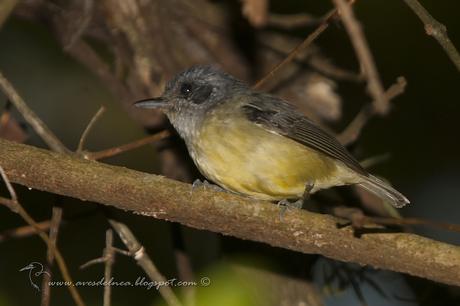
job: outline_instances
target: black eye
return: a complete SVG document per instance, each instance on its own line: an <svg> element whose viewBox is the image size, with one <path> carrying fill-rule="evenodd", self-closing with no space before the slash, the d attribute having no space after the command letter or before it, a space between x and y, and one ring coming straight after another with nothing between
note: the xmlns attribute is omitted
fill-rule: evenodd
<svg viewBox="0 0 460 306"><path fill-rule="evenodd" d="M180 92L182 96L186 97L190 96L190 95L192 91L192 85L189 83L184 83L181 85Z"/></svg>

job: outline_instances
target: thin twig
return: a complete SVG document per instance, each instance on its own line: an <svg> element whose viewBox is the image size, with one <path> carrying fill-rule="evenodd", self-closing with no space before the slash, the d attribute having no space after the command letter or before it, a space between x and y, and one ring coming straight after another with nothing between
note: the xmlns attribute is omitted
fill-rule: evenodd
<svg viewBox="0 0 460 306"><path fill-rule="evenodd" d="M13 103L25 119L51 148L56 151L64 153L69 151L67 149L44 123L27 105L22 98L17 92L11 83L0 73L0 84L12 103ZM48 238L45 242L47 243L47 266L46 268L48 273L44 273L42 281L42 294L41 305L45 306L49 305L50 299L50 288L49 283L51 280L51 267L54 260L56 248L56 243L59 226L62 218L62 209L57 207L53 208L53 216L51 222L50 234ZM16 203L15 207L18 213L25 219L21 211L26 212L20 205L15 194L13 194L14 190L10 184L7 184L8 187L13 200ZM81 300L75 288L70 292L74 298L77 305ZM44 233L34 221L33 226L37 229ZM8 182L7 176L2 173L3 179ZM39 235L43 237L39 231Z"/></svg>
<svg viewBox="0 0 460 306"><path fill-rule="evenodd" d="M333 9L324 16L321 20L322 20L318 27L309 35L305 39L305 40L298 45L290 52L286 58L285 58L271 69L263 78L258 81L253 85L253 89L260 89L269 79L275 75L277 71L287 64L294 60L298 53L312 44L320 34L322 34L328 27L331 21L338 16L338 9ZM349 5L353 5L356 0L348 0Z"/></svg>
<svg viewBox="0 0 460 306"><path fill-rule="evenodd" d="M158 141L165 138L170 136L172 134L167 130L163 130L163 131L143 138L130 143L115 147L100 151L94 152L84 152L83 155L85 159L92 160L97 160L107 158L138 148L153 142Z"/></svg>
<svg viewBox="0 0 460 306"><path fill-rule="evenodd" d="M72 47L65 50L74 58L96 74L116 97L123 101L131 101L132 99L124 83L119 81L116 77L112 72L109 65L100 57L86 41L82 40L77 40L72 46Z"/></svg>
<svg viewBox="0 0 460 306"><path fill-rule="evenodd" d="M176 260L176 264L179 278L183 281L190 282L194 281L195 278L194 275L191 262L189 257L184 251L180 250L176 250L174 253ZM196 306L196 288L193 286L185 286L183 289L183 301L186 306Z"/></svg>
<svg viewBox="0 0 460 306"><path fill-rule="evenodd" d="M386 153L378 155L369 157L364 160L360 161L361 166L365 169L368 169L377 165L385 162L390 159L391 155L390 153Z"/></svg>
<svg viewBox="0 0 460 306"><path fill-rule="evenodd" d="M447 34L447 30L446 26L438 21L432 17L426 9L416 0L403 0L414 12L420 19L424 24L425 30L427 34L434 37L442 47L455 66L460 72L460 55L458 51L455 47L450 39Z"/></svg>
<svg viewBox="0 0 460 306"><path fill-rule="evenodd" d="M362 71L367 79L368 90L371 96L373 97L375 106L374 107L377 112L382 115L387 113L389 109L389 104L387 99L384 94L384 90L371 53L360 25L356 19L350 4L349 4L344 0L333 0L339 12L344 25L349 35L354 48L360 62Z"/></svg>
<svg viewBox="0 0 460 306"><path fill-rule="evenodd" d="M105 265L105 269L104 278L106 283L104 287L104 291L103 306L110 306L111 302L111 288L110 281L112 273L112 269L114 261L115 252L112 246L113 244L113 233L111 229L106 230L106 247L104 251L104 257L106 258Z"/></svg>
<svg viewBox="0 0 460 306"><path fill-rule="evenodd" d="M97 257L99 258L92 259L79 266L80 269L85 269L89 267L90 266L101 263L104 263L106 259L104 258L106 257Z"/></svg>
<svg viewBox="0 0 460 306"><path fill-rule="evenodd" d="M23 226L12 229L6 230L0 233L0 242L6 241L7 239L16 238L21 238L26 237L37 234L36 230L33 226L27 225ZM37 223L38 228L39 228L43 231L49 229L51 222L48 220L41 222Z"/></svg>
<svg viewBox="0 0 460 306"><path fill-rule="evenodd" d="M318 53L314 51L309 53L307 51L305 55L308 55L308 62L311 67L315 70L326 76L331 77L334 79L343 80L354 82L359 82L366 81L362 75L355 72L344 69L334 64L328 59L322 56ZM269 51L274 53L277 56L284 58L289 55L292 50L286 52L283 47L279 47L282 45L276 38L277 37L270 34L265 34L260 42L261 47L265 48ZM305 64L305 60L300 57L291 61L301 66ZM264 90L270 90L270 88Z"/></svg>
<svg viewBox="0 0 460 306"><path fill-rule="evenodd" d="M344 218L350 221L354 228L363 228L367 225L377 224L380 225L392 226L415 225L420 225L452 232L460 233L460 225L442 222L438 222L417 218L403 218L381 217L375 217L367 216L359 209L347 207L336 207L334 210L334 215L340 217Z"/></svg>
<svg viewBox="0 0 460 306"><path fill-rule="evenodd" d="M345 129L336 137L337 139L342 145L347 146L355 142L358 138L363 128L368 121L373 117L375 113L373 107L369 104L365 104L358 113Z"/></svg>
<svg viewBox="0 0 460 306"><path fill-rule="evenodd" d="M10 82L9 82L0 71L0 85L7 96L24 118L33 128L36 132L52 150L62 153L71 153L46 125L28 106ZM20 204L14 191L2 167L0 165L0 170L3 178L10 192L13 202L13 211L18 213L28 224L33 226L37 231L40 237L44 240L47 245L47 258L49 262L52 262L54 255L55 257L63 278L71 284L72 280L66 264L63 257L49 236L37 226L37 224L33 219ZM75 286L67 286L70 293L76 304L80 306L85 305ZM47 305L45 303L49 303L49 292L45 292L42 298L42 305ZM55 227L55 235L57 235L59 224ZM49 290L48 282L45 287L45 290ZM59 223L61 218L59 216Z"/></svg>
<svg viewBox="0 0 460 306"><path fill-rule="evenodd" d="M89 134L94 125L97 121L102 116L105 111L105 107L101 105L101 107L98 111L93 117L85 129L80 139L76 154L82 154L85 159L96 160L110 157L132 150L153 142L158 141L167 137L170 136L170 132L168 130L164 130L156 134L151 135L127 144L111 148L96 152L84 152L84 145Z"/></svg>
<svg viewBox="0 0 460 306"><path fill-rule="evenodd" d="M28 225L23 226L7 230L0 233L0 243L8 239L17 238L22 238L38 234L34 226ZM82 212L66 218L61 221L60 226L62 227L65 223L81 219L90 215L93 215L97 208L92 210ZM37 223L37 225L43 232L49 229L51 225L51 220L46 220Z"/></svg>
<svg viewBox="0 0 460 306"><path fill-rule="evenodd" d="M338 141L346 146L349 145L357 140L363 128L368 121L377 113L375 107L376 103L364 105L360 111L350 123L344 130L344 131L337 136ZM388 101L403 93L407 84L405 78L401 76L397 78L397 82L392 85L384 94Z"/></svg>
<svg viewBox="0 0 460 306"><path fill-rule="evenodd" d="M94 0L83 0L83 9L77 21L76 19L77 27L73 33L70 33L69 37L66 43L64 44L63 49L66 50L71 49L75 42L79 40L85 31L88 27L91 21L93 15L94 7Z"/></svg>
<svg viewBox="0 0 460 306"><path fill-rule="evenodd" d="M84 148L86 140L90 132L94 125L98 120L104 113L106 109L103 105L99 109L92 118L86 127L80 138L76 153L80 155Z"/></svg>
<svg viewBox="0 0 460 306"><path fill-rule="evenodd" d="M303 27L311 25L315 25L319 23L321 19L305 13L291 14L276 14L272 13L268 15L267 24L269 26L281 28L285 29L289 29Z"/></svg>
<svg viewBox="0 0 460 306"><path fill-rule="evenodd" d="M452 232L460 233L460 224L454 224L442 222L438 222L417 218L403 218L401 219L385 217L367 217L370 223L374 223L384 225L421 225L425 226L444 230Z"/></svg>
<svg viewBox="0 0 460 306"><path fill-rule="evenodd" d="M113 232L110 228L106 232L106 247L104 251L105 263L105 271L104 276L105 284L104 289L103 306L111 306L111 288L110 281L112 277L112 270L114 262L115 256L115 251L113 247Z"/></svg>
<svg viewBox="0 0 460 306"><path fill-rule="evenodd" d="M22 206L18 200L15 192L13 187L10 182L2 166L0 166L0 174L8 189L11 195L11 199L7 199L0 197L0 203L4 204L11 208L13 206L12 212L13 211L19 214L24 220L28 224L34 227L40 237L45 243L54 252L58 266L61 272L63 278L68 284L73 284L73 282L64 259L58 248L52 244L49 237L45 232L41 230L37 223L27 212ZM86 306L82 299L75 286L67 286L73 299L78 306Z"/></svg>
<svg viewBox="0 0 460 306"><path fill-rule="evenodd" d="M5 184L10 195L11 201L16 202L18 202L17 194L16 193L4 170L2 166L0 166L0 174Z"/></svg>
<svg viewBox="0 0 460 306"><path fill-rule="evenodd" d="M326 59L319 56L313 56L310 63L313 68L317 70L321 73L331 77L335 79L348 81L355 82L362 82L365 80L363 75L344 69L333 64Z"/></svg>
<svg viewBox="0 0 460 306"><path fill-rule="evenodd" d="M150 258L143 247L128 227L124 224L113 219L109 219L109 221L112 226L118 234L120 238L130 252L132 256L143 269L151 280L158 283L165 284L165 286L160 286L159 291L162 296L165 300L169 306L180 306L182 305L172 290L170 286L168 286L167 281L163 275L159 271Z"/></svg>
<svg viewBox="0 0 460 306"><path fill-rule="evenodd" d="M51 280L51 273L52 273L51 269L55 256L55 251L57 244L57 239L60 225L62 218L62 208L58 207L59 206L54 206L52 210L51 226L49 233L49 242L47 250L47 262L46 271L49 273L44 273L42 281L42 293L41 306L48 306L50 303L50 288L49 284Z"/></svg>
<svg viewBox="0 0 460 306"><path fill-rule="evenodd" d="M9 82L0 71L0 86L13 104L22 115L26 121L30 124L39 136L44 140L47 145L55 151L63 153L69 153L69 151L62 143L46 125L27 105L10 82Z"/></svg>
<svg viewBox="0 0 460 306"><path fill-rule="evenodd" d="M334 9L325 15L322 20L323 20L317 28L317 29L307 36L307 38L293 49L286 58L285 58L271 69L263 78L256 82L252 89L259 89L272 77L276 74L278 70L282 68L285 65L291 62L297 55L300 51L310 46L317 37L328 28L330 22L333 18L337 16L337 9Z"/></svg>

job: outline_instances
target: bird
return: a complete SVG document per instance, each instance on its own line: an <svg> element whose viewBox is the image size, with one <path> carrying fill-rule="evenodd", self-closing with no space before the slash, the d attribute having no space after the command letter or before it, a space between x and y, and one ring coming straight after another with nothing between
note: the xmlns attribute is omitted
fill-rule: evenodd
<svg viewBox="0 0 460 306"><path fill-rule="evenodd" d="M273 95L252 89L249 85L212 65L198 65L181 72L168 81L161 96L138 101L133 105L146 109L154 108L162 110L185 143L191 157L199 170L205 177L226 190L260 200L279 201L293 200L302 201L319 190L345 185L356 185L374 194L398 208L402 207L410 202L407 198L384 181L368 173L352 155L331 135L321 128L289 102Z"/></svg>

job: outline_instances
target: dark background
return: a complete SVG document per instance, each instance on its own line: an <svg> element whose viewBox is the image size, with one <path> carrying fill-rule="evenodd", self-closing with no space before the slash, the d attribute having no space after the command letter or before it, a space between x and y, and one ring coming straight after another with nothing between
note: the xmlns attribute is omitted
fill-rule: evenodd
<svg viewBox="0 0 460 306"><path fill-rule="evenodd" d="M354 148L360 159L388 153L390 158L370 169L374 173L386 177L411 200L412 204L400 211L403 216L419 217L441 222L460 223L460 195L458 117L460 113L459 76L458 71L434 39L426 35L422 23L402 1L394 0L358 1L354 9L363 26L385 87L390 86L400 74L408 80L406 92L394 100L391 113L387 117L371 119ZM80 136L88 121L103 103L108 109L91 134L86 147L91 150L103 149L142 137L144 130L124 112L117 101L93 74L65 54L45 24L29 21L13 16L0 30L0 69L17 88L27 102L69 148L76 148ZM216 285L207 291L210 299L214 294L229 305L243 305L247 301L245 293L235 299L235 292L243 292L242 286L227 266L229 262L244 262L303 278L310 275L308 268L312 258L283 250L272 249L267 246L183 228L165 222L121 212L114 212L128 224L145 246L162 272L168 277L176 275L173 246L182 235L197 272L206 275L212 275ZM108 225L96 205L71 199L60 199L56 196L16 186L22 203L37 221L50 218L52 203L61 202L65 210L65 217L88 212L87 217L66 223L60 233L59 245L76 280L99 280L103 274L103 265L94 266L82 271L77 266L101 255ZM39 302L40 295L29 286L26 273L17 271L32 261L45 262L45 244L36 237L0 242L0 305L21 305ZM359 66L343 25L335 22L316 42L323 53L339 66L357 71ZM453 0L437 1L425 0L421 2L433 16L447 26L450 38L458 48L460 44L460 2ZM340 131L353 117L362 105L370 101L361 85L339 82L338 91L343 99L344 117L332 127ZM147 146L105 161L130 168L153 173L159 172L155 148ZM429 288L434 292L432 296L446 298L446 304L455 305L459 293L432 283L409 279L410 287L391 288L397 293L418 296L411 304L430 304L433 300L420 298L419 291ZM117 288L113 289L114 305L132 304L145 305L157 304L155 289L133 288ZM280 13L306 12L320 16L332 7L329 1L272 1L271 10ZM118 255L114 273L115 278L121 280L134 280L143 273L130 258ZM416 233L458 245L460 241L459 233L440 232L425 228L415 228ZM0 207L0 231L24 225L21 219L6 208ZM101 304L102 288L79 288L89 305ZM66 289L52 289L52 304L72 303ZM397 305L391 298L380 300L367 296L370 305ZM306 36L313 28L294 30L291 34L301 38ZM41 141L32 133L27 143L43 146ZM0 107L6 103L5 97L0 95ZM386 286L385 281L379 280L381 286ZM20 123L22 117L15 115Z"/></svg>

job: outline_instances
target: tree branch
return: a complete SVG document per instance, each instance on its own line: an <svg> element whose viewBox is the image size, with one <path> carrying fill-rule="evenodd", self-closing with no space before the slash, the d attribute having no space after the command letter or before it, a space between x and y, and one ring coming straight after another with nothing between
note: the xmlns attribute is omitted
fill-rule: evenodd
<svg viewBox="0 0 460 306"><path fill-rule="evenodd" d="M92 118L88 124L83 132L78 145L76 152L77 154L81 154L83 150L86 143L86 140L90 132L94 125L98 120L104 113L106 109L103 105L99 109Z"/></svg>
<svg viewBox="0 0 460 306"><path fill-rule="evenodd" d="M0 232L0 243L9 239L17 238L21 238L30 236L38 234L37 233L37 231L34 226L28 225L24 226L23 226L12 229L6 230L2 232ZM41 222L37 222L36 225L40 230L44 231L50 228L51 220Z"/></svg>
<svg viewBox="0 0 460 306"><path fill-rule="evenodd" d="M115 258L115 250L113 246L113 233L111 229L106 230L106 246L104 250L105 265L104 278L105 282L110 282L112 275L112 270ZM103 306L111 306L111 287L110 283L106 283L104 287Z"/></svg>
<svg viewBox="0 0 460 306"><path fill-rule="evenodd" d="M328 27L330 22L333 18L337 16L337 9L334 9L329 12L323 17L322 21L316 29L310 34L298 45L280 62L276 65L261 79L254 84L253 89L259 89L284 66L293 60L294 60L298 53L312 44L320 34L324 32Z"/></svg>
<svg viewBox="0 0 460 306"><path fill-rule="evenodd" d="M18 93L10 82L5 78L0 71L0 87L23 116L26 121L30 124L37 133L45 142L49 147L58 152L68 153L69 151L54 134L45 124L27 105Z"/></svg>
<svg viewBox="0 0 460 306"><path fill-rule="evenodd" d="M362 70L367 79L368 91L374 99L374 107L379 114L386 114L389 109L389 103L384 94L384 90L371 53L360 25L356 19L350 4L349 4L344 0L333 0L338 10L344 25L349 35L357 56L360 62Z"/></svg>
<svg viewBox="0 0 460 306"><path fill-rule="evenodd" d="M43 231L39 227L37 223L25 210L17 199L17 195L13 188L7 175L7 171L1 167L1 161L0 164L0 174L6 185L12 199L8 199L0 197L0 203L8 207L14 212L19 214L23 218L25 222L34 227L40 237L54 253L55 258L58 266L61 272L63 278L66 282L74 284L73 282L64 259L59 250L50 240L49 236ZM67 286L68 289L77 306L86 306L82 299L77 290L75 286Z"/></svg>
<svg viewBox="0 0 460 306"><path fill-rule="evenodd" d="M128 227L124 224L120 222L113 219L109 219L108 221L115 230L129 251L131 255L142 268L146 273L151 280L157 283L164 284L168 284L165 278L160 272L149 256L146 252L144 247L140 243ZM164 286L160 286L158 290L161 295L169 306L182 306L179 300L174 293L169 285Z"/></svg>
<svg viewBox="0 0 460 306"><path fill-rule="evenodd" d="M49 284L51 280L52 271L51 268L53 264L55 257L55 250L57 246L58 233L62 219L62 207L54 206L52 211L52 215L49 233L49 241L47 245L47 264L46 269L48 273L44 273L42 281L42 293L41 306L46 306L50 305L51 289Z"/></svg>
<svg viewBox="0 0 460 306"><path fill-rule="evenodd" d="M403 0L414 12L420 19L424 24L426 33L431 36L435 38L445 51L448 56L454 64L460 72L460 55L459 53L451 41L447 34L447 28L441 23L432 17L424 7L416 0Z"/></svg>
<svg viewBox="0 0 460 306"><path fill-rule="evenodd" d="M97 160L115 156L116 155L138 148L143 146L163 139L172 135L169 130L163 130L163 131L150 135L129 143L115 147L110 148L95 152L84 152L83 157L90 160Z"/></svg>
<svg viewBox="0 0 460 306"><path fill-rule="evenodd" d="M368 121L376 114L375 103L364 105L360 111L350 123L337 137L340 143L341 143L345 146L349 145L357 140L362 130ZM384 94L386 98L389 102L394 98L404 92L407 82L404 77L401 76L397 78L397 82L392 85L388 89Z"/></svg>
<svg viewBox="0 0 460 306"><path fill-rule="evenodd" d="M177 222L192 227L220 233L305 253L319 254L338 260L366 265L406 273L444 283L460 286L460 247L451 245L408 233L389 233L369 234L357 239L350 227L337 229L338 219L331 216L304 211L288 211L282 223L279 218L279 207L268 202L258 201L224 192L218 192L201 188L192 190L191 186L159 176L104 164L11 142L0 139L0 164L5 170L11 181L33 188L112 206L146 216Z"/></svg>

